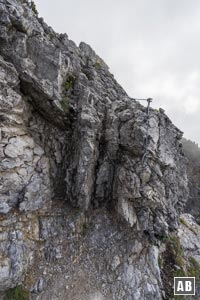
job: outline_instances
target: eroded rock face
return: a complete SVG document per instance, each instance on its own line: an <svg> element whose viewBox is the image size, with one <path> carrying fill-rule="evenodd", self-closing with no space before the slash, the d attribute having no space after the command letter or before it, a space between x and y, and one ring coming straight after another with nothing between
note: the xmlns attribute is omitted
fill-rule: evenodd
<svg viewBox="0 0 200 300"><path fill-rule="evenodd" d="M101 299L160 299L162 285L157 264L159 245L158 239L168 236L168 232L177 228L179 215L187 198L188 193L185 160L180 145L181 133L163 112L150 109L149 116L149 128L147 137L147 109L129 97L109 72L107 65L95 53L89 46L82 42L78 47L64 35L58 35L40 19L36 18L26 1L0 0L0 157L0 183L1 243L0 248L2 255L0 259L0 289L5 290L18 284L23 281L33 293L32 299L48 299L48 291L41 296L37 296L38 288L41 293L49 280L52 288L57 281L51 282L47 273L42 275L47 277L38 281L42 274L37 272L33 280L27 281L27 266L36 264L37 257L41 256L37 263L49 264L51 274L61 267L61 276L70 271L76 274L78 266L62 270L62 263L71 264L71 260L57 263L54 270L52 256L56 260L71 252L76 243L76 235L70 239L71 248L64 248L65 239L84 222L78 217L79 225L67 222L71 214L64 215L70 204L83 216L96 209L102 216L95 214L90 224L91 228L85 242L85 247L93 247L93 259L88 268L88 273L96 272L91 282L95 281L99 282L98 290L90 291L90 284L86 283L88 291L87 297L94 297ZM109 232L109 225L103 232L103 224L118 217L123 221L124 232L129 231L139 238L132 243L141 243L140 249L148 249L143 252L137 249L126 252L125 239L122 244L122 250L116 250L106 274L100 273L95 263L100 255L97 248L101 246L101 238L93 243L93 228L99 217L102 239L104 233ZM61 202L63 207L58 216L68 218L64 223L57 221L52 225ZM49 235L49 231L59 239L59 244L55 246ZM114 284L116 279L112 272L118 268L117 275L122 283ZM70 299L79 299L78 292L75 288ZM108 293L109 280L113 281L113 289ZM69 229L67 234L60 231L59 226ZM103 253L108 257L105 251L110 245L105 243L106 247L102 246ZM87 260L87 251L83 251L83 260ZM82 273L86 272L86 264L82 264ZM103 256L100 265L103 269L105 263ZM139 260L133 255L140 251ZM146 260L152 260L153 267L148 264ZM145 151L145 139L149 140ZM73 290L73 283L69 281L69 286ZM112 218L106 214L114 214ZM66 295L61 293L60 299ZM144 155L148 158L143 162ZM80 235L78 241L81 247ZM115 239L113 245L119 242ZM103 214L107 216L104 221Z"/></svg>
<svg viewBox="0 0 200 300"><path fill-rule="evenodd" d="M194 217L189 214L182 214L180 218L180 225L177 233L171 233L168 237L165 243L160 249L159 263L161 276L165 293L164 299L174 299L173 284L171 278L176 277L195 277L196 281L195 291L195 295L180 296L184 299L195 299L195 300L199 299L200 287L199 278L200 280L200 227L195 221Z"/></svg>
<svg viewBox="0 0 200 300"><path fill-rule="evenodd" d="M200 275L200 228L199 224L196 223L195 219L192 215L188 214L185 214L181 215L181 223L178 232L178 237L180 238L181 246L182 244L184 254L189 266L188 268L191 276L194 276L196 279L196 294L193 298L197 300L198 300L200 293L200 281L199 283Z"/></svg>
<svg viewBox="0 0 200 300"><path fill-rule="evenodd" d="M23 279L34 248L33 240L38 240L39 236L38 221L36 217L30 214L33 212L42 211L47 211L51 206L51 200L59 185L59 191L62 192L62 181L58 183L62 169L61 153L65 143L65 134L50 126L31 108L24 96L19 92L19 77L14 67L10 64L0 57L1 70L0 81L0 100L1 136L0 145L1 149L0 174L1 178L0 201L0 212L1 216L0 231L0 238L1 242L0 247L1 258L0 277L0 289L3 290L14 286Z"/></svg>

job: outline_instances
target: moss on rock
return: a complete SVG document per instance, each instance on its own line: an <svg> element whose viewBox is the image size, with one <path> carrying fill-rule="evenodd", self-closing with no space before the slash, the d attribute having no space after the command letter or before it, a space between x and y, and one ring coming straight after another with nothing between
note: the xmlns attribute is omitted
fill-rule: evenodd
<svg viewBox="0 0 200 300"><path fill-rule="evenodd" d="M64 82L64 87L66 91L68 91L74 87L75 79L76 79L74 75L69 75L65 83Z"/></svg>
<svg viewBox="0 0 200 300"><path fill-rule="evenodd" d="M165 289L167 299L174 299L173 296L173 278L176 277L182 277L186 276L186 272L185 267L186 262L184 257L183 250L179 238L176 236L171 235L167 238L166 243L166 248L165 252L161 255L160 261L162 261L161 268L161 275Z"/></svg>
<svg viewBox="0 0 200 300"><path fill-rule="evenodd" d="M63 97L60 103L62 108L65 113L68 113L69 109L69 99L67 97Z"/></svg>
<svg viewBox="0 0 200 300"><path fill-rule="evenodd" d="M37 17L38 15L38 11L34 2L35 1L31 1L30 4L32 10Z"/></svg>
<svg viewBox="0 0 200 300"><path fill-rule="evenodd" d="M29 291L28 291L21 286L23 285L20 285L8 290L7 291L5 295L5 300L29 300L30 296L30 295Z"/></svg>
<svg viewBox="0 0 200 300"><path fill-rule="evenodd" d="M200 265L194 257L190 257L189 262L189 266L187 268L187 275L190 277L195 277L198 282L200 279Z"/></svg>

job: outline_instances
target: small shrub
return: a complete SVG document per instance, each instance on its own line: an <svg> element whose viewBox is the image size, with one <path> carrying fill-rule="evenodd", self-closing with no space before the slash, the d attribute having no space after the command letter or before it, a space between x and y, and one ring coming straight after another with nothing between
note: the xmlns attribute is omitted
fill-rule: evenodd
<svg viewBox="0 0 200 300"><path fill-rule="evenodd" d="M5 300L29 300L30 296L30 295L29 291L26 290L20 285L12 289L10 289L8 290L5 295Z"/></svg>
<svg viewBox="0 0 200 300"><path fill-rule="evenodd" d="M72 75L69 75L64 85L65 90L68 91L74 87L75 79L76 78Z"/></svg>
<svg viewBox="0 0 200 300"><path fill-rule="evenodd" d="M95 66L96 69L100 69L101 67L101 63L98 61L96 61Z"/></svg>
<svg viewBox="0 0 200 300"><path fill-rule="evenodd" d="M174 263L174 265L178 266L181 270L182 269L184 265L183 252L183 251L179 238L174 236L171 236L167 241L166 246L169 252L170 254L171 252L172 257L171 257Z"/></svg>
<svg viewBox="0 0 200 300"><path fill-rule="evenodd" d="M32 11L34 12L36 16L38 16L38 12L35 4L34 1L31 1L30 3Z"/></svg>
<svg viewBox="0 0 200 300"><path fill-rule="evenodd" d="M49 39L52 40L55 36L56 35L52 32L51 31L48 35Z"/></svg>

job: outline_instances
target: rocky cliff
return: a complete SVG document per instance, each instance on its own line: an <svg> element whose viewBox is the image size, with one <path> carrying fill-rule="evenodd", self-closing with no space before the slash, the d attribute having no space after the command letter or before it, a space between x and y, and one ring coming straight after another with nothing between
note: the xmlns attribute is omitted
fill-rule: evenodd
<svg viewBox="0 0 200 300"><path fill-rule="evenodd" d="M168 250L166 241L170 242L173 235L178 239L179 216L188 197L188 184L184 154L181 145L182 132L176 128L162 110L158 111L150 109L148 116L146 108L134 99L130 98L117 82L102 59L86 43L81 43L78 48L66 35L59 35L44 23L43 19L37 17L29 3L25 1L9 0L0 0L0 176L0 287L2 299L13 299L18 292L22 299L43 300L49 299L92 300L130 300L172 299L165 272L159 264L159 257L162 257L163 264L168 264L166 254ZM168 278L172 283L174 278Z"/></svg>

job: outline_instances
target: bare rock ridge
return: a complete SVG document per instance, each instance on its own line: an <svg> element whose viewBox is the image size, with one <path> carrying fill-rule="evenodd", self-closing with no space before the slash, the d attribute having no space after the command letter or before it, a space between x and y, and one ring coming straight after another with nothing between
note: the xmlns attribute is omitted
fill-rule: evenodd
<svg viewBox="0 0 200 300"><path fill-rule="evenodd" d="M130 97L116 81L103 60L86 43L81 43L78 48L65 34L58 34L45 24L42 18L36 16L27 1L7 0L0 0L0 288L2 299L23 285L32 300L61 299L73 300L96 299L134 300L169 299L163 280L158 262L158 258L164 246L164 240L176 232L179 225L179 217L188 198L188 183L185 160L181 145L182 132L174 126L168 117L161 111L150 109L149 122L150 126L147 137L147 117L146 108ZM147 163L143 164L144 140L148 138Z"/></svg>

